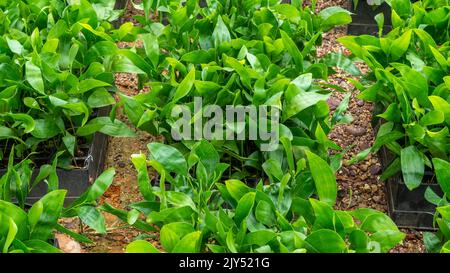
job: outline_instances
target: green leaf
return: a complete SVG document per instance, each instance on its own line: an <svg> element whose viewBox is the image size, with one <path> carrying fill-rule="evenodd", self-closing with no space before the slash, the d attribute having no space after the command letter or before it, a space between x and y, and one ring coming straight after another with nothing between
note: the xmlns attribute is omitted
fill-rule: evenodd
<svg viewBox="0 0 450 273"><path fill-rule="evenodd" d="M30 97L25 97L23 100L24 104L28 107L30 108L39 110L40 108L39 104L34 98Z"/></svg>
<svg viewBox="0 0 450 273"><path fill-rule="evenodd" d="M88 238L82 235L72 231L59 224L57 224L55 228L58 232L64 233L68 235L79 242L85 243L88 244L93 244L93 242Z"/></svg>
<svg viewBox="0 0 450 273"><path fill-rule="evenodd" d="M361 253L367 252L368 242L369 239L366 233L361 230L357 229L353 231L352 231L349 236L349 241L351 244L351 248L355 250L358 253L363 252Z"/></svg>
<svg viewBox="0 0 450 273"><path fill-rule="evenodd" d="M129 211L127 217L127 222L129 225L133 225L138 219L140 215L140 212L138 210L134 209L133 209Z"/></svg>
<svg viewBox="0 0 450 273"><path fill-rule="evenodd" d="M352 60L345 56L344 54L340 53L329 53L322 59L325 63L327 66L331 67L335 66L350 74L355 76L359 76L363 74L361 72L359 69Z"/></svg>
<svg viewBox="0 0 450 273"><path fill-rule="evenodd" d="M98 117L91 120L84 126L78 128L77 133L78 136L88 136L93 134L97 132L100 132L107 135L115 137L135 137L136 135L134 131L129 128L126 124L116 118L113 122L109 117Z"/></svg>
<svg viewBox="0 0 450 273"><path fill-rule="evenodd" d="M152 189L149 176L148 171L146 156L143 154L134 154L131 156L131 160L136 169L138 173L138 181L139 189L145 200L149 201L153 201L155 200L155 196Z"/></svg>
<svg viewBox="0 0 450 273"><path fill-rule="evenodd" d="M76 208L77 214L80 217L81 221L99 233L103 234L107 234L106 233L105 221L103 215L94 207L87 205L88 206L83 206Z"/></svg>
<svg viewBox="0 0 450 273"><path fill-rule="evenodd" d="M215 59L214 58L208 51L204 50L195 50L182 55L181 60L182 61L183 61L194 64L206 64L213 61Z"/></svg>
<svg viewBox="0 0 450 273"><path fill-rule="evenodd" d="M401 17L403 18L407 18L411 16L411 1L409 0L391 0L391 6L394 11Z"/></svg>
<svg viewBox="0 0 450 273"><path fill-rule="evenodd" d="M254 204L256 194L254 193L256 192L248 192L240 199L236 208L235 214L234 218L237 225L240 225L242 221L246 219L251 212Z"/></svg>
<svg viewBox="0 0 450 273"><path fill-rule="evenodd" d="M271 205L267 202L263 200L261 200L257 205L256 207L255 214L256 219L263 224L270 226L275 224L276 222L276 216Z"/></svg>
<svg viewBox="0 0 450 273"><path fill-rule="evenodd" d="M172 205L176 207L181 207L188 206L192 208L195 212L197 210L196 206L192 199L189 196L182 192L168 191L166 194L167 202Z"/></svg>
<svg viewBox="0 0 450 273"><path fill-rule="evenodd" d="M384 230L386 231L381 231L375 232L370 236L370 240L378 243L380 247L380 252L385 253L399 244L406 236L407 235L399 231L391 230Z"/></svg>
<svg viewBox="0 0 450 273"><path fill-rule="evenodd" d="M65 132L67 133L66 136L63 137L63 142L70 154L74 157L75 150L76 138L73 136L69 134L71 133Z"/></svg>
<svg viewBox="0 0 450 273"><path fill-rule="evenodd" d="M244 241L245 244L261 246L263 246L267 244L278 235L274 231L270 230L259 230L247 234Z"/></svg>
<svg viewBox="0 0 450 273"><path fill-rule="evenodd" d="M443 113L445 117L445 122L448 124L446 125L450 125L450 103L445 100L441 97L437 96L429 96L428 98L432 104L434 109Z"/></svg>
<svg viewBox="0 0 450 273"><path fill-rule="evenodd" d="M450 195L450 163L444 160L437 158L433 158L432 161L434 167L437 180L442 190L447 197L449 197Z"/></svg>
<svg viewBox="0 0 450 273"><path fill-rule="evenodd" d="M286 104L284 110L282 114L284 121L295 115L296 115L307 108L317 104L317 103L321 101L325 101L329 98L330 94L322 94L312 91L307 92L300 89L296 86L294 84L290 84L287 89L285 93Z"/></svg>
<svg viewBox="0 0 450 273"><path fill-rule="evenodd" d="M78 86L78 89L75 93L77 94L84 93L93 89L101 87L105 87L110 86L110 84L99 80L93 79L91 79L81 80Z"/></svg>
<svg viewBox="0 0 450 273"><path fill-rule="evenodd" d="M99 108L110 105L115 104L116 101L113 97L107 90L103 88L99 88L94 91L89 97L87 101L87 104L92 108Z"/></svg>
<svg viewBox="0 0 450 273"><path fill-rule="evenodd" d="M340 7L329 7L324 9L319 12L319 17L323 20L321 24L321 27L326 31L335 26L348 24L348 23L352 22L352 19L350 15L352 13L347 10Z"/></svg>
<svg viewBox="0 0 450 273"><path fill-rule="evenodd" d="M282 30L280 30L281 35L284 46L289 53L292 57L296 66L297 71L303 72L304 71L303 64L303 56L294 41L290 38L288 34Z"/></svg>
<svg viewBox="0 0 450 273"><path fill-rule="evenodd" d="M204 166L209 176L211 176L214 172L216 168L217 164L219 164L220 158L218 153L215 148L210 142L204 140L200 142L200 143L195 149L195 154L199 157L200 161Z"/></svg>
<svg viewBox="0 0 450 273"><path fill-rule="evenodd" d="M7 37L5 37L8 46L11 51L12 52L18 55L22 55L23 51L24 53L24 48L20 42L16 40L12 39L10 39Z"/></svg>
<svg viewBox="0 0 450 273"><path fill-rule="evenodd" d="M337 186L336 179L334 175L333 171L326 161L321 158L310 151L306 151L307 158L309 163L310 170L315 183L317 192L319 196L320 200L330 205L334 205L337 197Z"/></svg>
<svg viewBox="0 0 450 273"><path fill-rule="evenodd" d="M31 230L33 230L36 225L38 222L43 212L44 208L42 201L39 200L29 209L28 214L28 223Z"/></svg>
<svg viewBox="0 0 450 273"><path fill-rule="evenodd" d="M88 189L86 192L74 201L65 209L65 213L69 212L70 210L83 205L88 204L95 201L103 195L112 183L114 178L115 172L115 168L109 168L102 173Z"/></svg>
<svg viewBox="0 0 450 273"><path fill-rule="evenodd" d="M217 16L217 22L214 30L212 34L212 36L214 43L215 48L217 48L222 44L226 42L230 42L231 38L230 33L227 27L223 21L221 15Z"/></svg>
<svg viewBox="0 0 450 273"><path fill-rule="evenodd" d="M160 50L158 40L158 38L154 35L150 33L146 33L146 34L141 35L144 45L144 48L147 56L150 60L154 68L158 67L159 61Z"/></svg>
<svg viewBox="0 0 450 273"><path fill-rule="evenodd" d="M198 253L199 251L200 244L201 238L201 232L199 231L195 231L184 236L175 246L172 251L172 253Z"/></svg>
<svg viewBox="0 0 450 273"><path fill-rule="evenodd" d="M422 180L424 175L424 161L422 155L415 146L409 146L401 150L401 168L403 176L403 180L409 190L412 190L420 186Z"/></svg>
<svg viewBox="0 0 450 273"><path fill-rule="evenodd" d="M22 209L15 205L9 202L3 201L5 200L0 200L0 234L6 234L9 229L9 218L11 218L17 226L18 230L15 237L19 240L26 240L29 236L29 231L27 215Z"/></svg>
<svg viewBox="0 0 450 273"><path fill-rule="evenodd" d="M57 135L60 131L60 129L53 118L47 118L45 119L36 119L35 122L35 127L33 131L31 132L32 136L37 137L35 138L46 139L51 138Z"/></svg>
<svg viewBox="0 0 450 273"><path fill-rule="evenodd" d="M412 30L407 30L398 38L393 41L392 43L389 51L393 62L397 60L405 54L409 47L411 38Z"/></svg>
<svg viewBox="0 0 450 273"><path fill-rule="evenodd" d="M25 67L26 79L33 89L34 89L40 93L40 94L45 95L44 83L42 77L41 71L39 67L35 65L30 61L26 61Z"/></svg>
<svg viewBox="0 0 450 273"><path fill-rule="evenodd" d="M394 222L392 221L390 217L383 213L373 210L372 209L372 213L363 219L361 219L362 223L361 225L361 229L365 231L373 233L387 231L398 231L398 229Z"/></svg>
<svg viewBox="0 0 450 273"><path fill-rule="evenodd" d="M192 68L190 71L178 86L173 97L172 102L175 103L181 99L182 98L189 94L194 84L195 80L195 68Z"/></svg>
<svg viewBox="0 0 450 273"><path fill-rule="evenodd" d="M33 253L62 253L62 251L46 242L47 241L37 239L34 239L30 240L23 242L31 251Z"/></svg>
<svg viewBox="0 0 450 273"><path fill-rule="evenodd" d="M237 201L238 201L246 194L251 190L246 184L238 180L231 179L233 180L228 180L225 182L228 193Z"/></svg>
<svg viewBox="0 0 450 273"><path fill-rule="evenodd" d="M305 242L307 243L306 247L309 251L317 253L342 253L346 250L347 246L343 240L339 235L339 234L334 231L325 229L321 229L313 232L308 236L306 237Z"/></svg>
<svg viewBox="0 0 450 273"><path fill-rule="evenodd" d="M435 110L429 112L422 117L419 122L421 126L427 126L432 125L439 124L443 123L445 119L444 115L441 111L437 111Z"/></svg>
<svg viewBox="0 0 450 273"><path fill-rule="evenodd" d="M35 123L34 119L30 115L21 113L9 113L4 115L12 118L15 122L20 123L21 123L21 127L23 127L25 133L29 133L33 131L35 128Z"/></svg>
<svg viewBox="0 0 450 273"><path fill-rule="evenodd" d="M39 240L46 241L51 237L52 233L56 226L62 210L65 196L67 191L65 190L56 190L46 194L46 195L40 199L41 203L42 201L43 209L42 213L33 230L30 235L30 239L35 239Z"/></svg>
<svg viewBox="0 0 450 273"><path fill-rule="evenodd" d="M9 227L7 235L6 234L6 239L3 246L3 253L7 253L9 248L15 237L18 231L17 225L14 222L12 218L9 218Z"/></svg>
<svg viewBox="0 0 450 273"><path fill-rule="evenodd" d="M150 152L151 158L155 160L161 164L164 168L170 172L174 172L178 174L186 176L187 174L187 163L183 155L175 148L158 142L154 142L147 145Z"/></svg>
<svg viewBox="0 0 450 273"><path fill-rule="evenodd" d="M437 235L431 232L424 232L423 235L423 241L427 252L429 253L433 253L438 252L441 247L441 241Z"/></svg>
<svg viewBox="0 0 450 273"><path fill-rule="evenodd" d="M142 240L136 240L127 245L126 249L125 250L126 253L160 253L160 252L154 245L149 242Z"/></svg>

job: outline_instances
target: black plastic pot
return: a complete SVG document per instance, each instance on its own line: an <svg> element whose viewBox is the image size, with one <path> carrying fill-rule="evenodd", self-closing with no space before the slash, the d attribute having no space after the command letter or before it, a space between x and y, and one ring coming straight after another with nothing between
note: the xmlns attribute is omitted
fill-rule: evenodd
<svg viewBox="0 0 450 273"><path fill-rule="evenodd" d="M398 174L390 178L386 181L386 187L389 215L400 228L409 228L423 230L437 230L433 225L433 218L436 210L436 206L428 202L425 198L425 191L429 186L433 191L442 196L442 191L438 183L436 183L433 172L426 172L423 181L428 181L428 183L424 183L414 190L410 191L402 180L401 174ZM390 151L383 147L379 152L380 160L384 170L389 164L394 159Z"/></svg>
<svg viewBox="0 0 450 273"><path fill-rule="evenodd" d="M86 156L80 157L74 159L81 167L77 169L67 170L57 168L57 173L59 180L59 188L67 190L65 201L66 205L70 203L83 194L95 179L102 173L105 161L105 158L108 141L108 137L101 133L95 133L91 144L86 147L87 151ZM26 199L26 203L33 204L45 195L48 191L48 184L41 182L31 190ZM33 180L39 173L40 163L43 164L49 163L49 159L34 161L39 166L33 171L32 178ZM99 109L97 116L107 116L110 111L111 107L106 107ZM0 169L0 177L6 173L7 169Z"/></svg>
<svg viewBox="0 0 450 273"><path fill-rule="evenodd" d="M364 34L377 35L378 33L378 27L376 22L374 18L377 14L382 13L384 14L384 20L385 24L383 30L384 34L392 29L391 24L391 8L386 2L379 6L372 6L367 3L367 0L360 0L355 10L353 3L353 0L348 0L348 9L353 13L352 18L352 22L348 26L348 35L360 35Z"/></svg>
<svg viewBox="0 0 450 273"><path fill-rule="evenodd" d="M128 0L116 0L114 8L116 10L127 8L126 7L128 3ZM112 24L115 28L119 28L123 22L122 23L122 18L120 18L112 22Z"/></svg>

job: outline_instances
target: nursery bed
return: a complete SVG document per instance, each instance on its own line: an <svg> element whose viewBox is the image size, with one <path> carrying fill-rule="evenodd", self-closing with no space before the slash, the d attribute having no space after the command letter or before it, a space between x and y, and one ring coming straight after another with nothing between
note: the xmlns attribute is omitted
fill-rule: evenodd
<svg viewBox="0 0 450 273"><path fill-rule="evenodd" d="M361 162L352 166L345 166L337 173L338 193L337 209L350 210L362 207L367 207L387 212L386 186L379 178L381 171L381 165L379 159L376 155L371 155ZM138 138L114 138L110 140L107 151L105 167L115 167L117 173L113 184L101 200L123 209L129 202L141 200L136 181L136 173L130 160L131 154L141 151L145 153L147 144L156 138L144 132L137 132ZM358 100L355 92L350 99L349 113L355 118L351 125L339 125L330 133L330 138L343 148L351 147L343 159L348 160L356 154L372 145L374 138L374 131L370 124L372 117L372 105ZM108 235L100 235L88 230L83 231L96 243L93 247L82 245L80 251L85 252L123 252L126 245L139 235L148 237L159 249L158 234L144 234L132 228L122 228L119 220L115 217L105 213L108 230ZM402 245L395 248L390 252L424 252L421 232L408 229L403 229L407 235ZM347 33L347 28L337 28L324 35L324 42L322 47L318 49L319 56L329 52L346 51L335 39ZM137 86L137 76L130 74L116 74L116 83L121 91L128 95L134 95L141 92L148 92L148 89L139 90ZM339 72L331 77L331 81L350 92L353 88L347 81L348 74ZM336 5L347 7L349 1L345 0L323 1L318 1L317 10ZM122 22L137 22L131 17L141 12L136 10L129 4L128 9L121 19ZM334 93L328 102L332 111L344 97L342 93ZM79 230L80 226L76 218L64 222L66 226L74 230ZM119 112L118 118L128 123L125 116ZM64 250L64 244L59 240L62 249ZM309 1L304 1L304 5L309 5ZM126 42L118 46L127 46ZM359 67L364 71L366 67Z"/></svg>

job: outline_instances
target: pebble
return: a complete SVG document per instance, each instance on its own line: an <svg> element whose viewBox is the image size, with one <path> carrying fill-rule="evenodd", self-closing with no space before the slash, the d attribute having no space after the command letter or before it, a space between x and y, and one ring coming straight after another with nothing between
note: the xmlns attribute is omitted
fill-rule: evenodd
<svg viewBox="0 0 450 273"><path fill-rule="evenodd" d="M77 242L72 239L68 236L64 234L56 234L55 237L58 241L59 247L63 252L68 253L81 253L81 245Z"/></svg>
<svg viewBox="0 0 450 273"><path fill-rule="evenodd" d="M367 184L364 184L363 190L364 189L366 191L370 192L371 191L371 187Z"/></svg>
<svg viewBox="0 0 450 273"><path fill-rule="evenodd" d="M360 136L364 135L367 131L367 129L362 127L350 126L346 126L345 128L346 132L352 135L356 136Z"/></svg>
<svg viewBox="0 0 450 273"><path fill-rule="evenodd" d="M368 148L372 146L367 142L361 142L359 145L359 147L361 151L368 149Z"/></svg>
<svg viewBox="0 0 450 273"><path fill-rule="evenodd" d="M337 194L339 198L344 198L346 195L347 194L345 190L338 190L338 193Z"/></svg>
<svg viewBox="0 0 450 273"><path fill-rule="evenodd" d="M381 167L378 165L372 165L369 169L369 170L372 175L376 175L380 173L381 171Z"/></svg>
<svg viewBox="0 0 450 273"><path fill-rule="evenodd" d="M360 166L361 170L364 172L366 172L368 170L368 166L364 164Z"/></svg>
<svg viewBox="0 0 450 273"><path fill-rule="evenodd" d="M329 98L331 99L328 99L327 103L328 103L330 110L334 110L339 106L340 102L340 101L334 98Z"/></svg>
<svg viewBox="0 0 450 273"><path fill-rule="evenodd" d="M364 101L360 100L357 100L356 104L358 104L356 105L360 107L364 106L365 102L364 104Z"/></svg>
<svg viewBox="0 0 450 273"><path fill-rule="evenodd" d="M119 167L121 168L125 168L126 167L126 163L122 161L121 160L118 164Z"/></svg>
<svg viewBox="0 0 450 273"><path fill-rule="evenodd" d="M378 191L378 189L377 185L371 185L372 193L374 193Z"/></svg>

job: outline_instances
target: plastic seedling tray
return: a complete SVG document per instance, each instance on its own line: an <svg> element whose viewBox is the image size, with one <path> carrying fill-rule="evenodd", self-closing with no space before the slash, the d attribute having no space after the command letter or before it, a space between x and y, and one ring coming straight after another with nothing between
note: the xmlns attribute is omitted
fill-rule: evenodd
<svg viewBox="0 0 450 273"><path fill-rule="evenodd" d="M105 158L108 141L108 137L101 133L95 133L92 142L84 148L88 151L85 156L76 158L73 160L81 167L71 170L57 169L57 173L59 180L59 188L67 190L65 201L66 206L83 194L96 178L102 173L105 161ZM41 182L32 189L25 200L29 204L33 204L36 202L46 194L48 188L46 183ZM49 159L41 159L34 161L38 165L32 175L32 180L38 175L40 166L39 163L49 163ZM97 114L99 116L107 116L111 108L109 107L100 108ZM0 169L0 177L6 173L6 169Z"/></svg>
<svg viewBox="0 0 450 273"><path fill-rule="evenodd" d="M398 174L390 178L386 181L386 187L389 215L400 228L409 228L423 230L436 230L433 224L433 219L436 208L436 206L428 202L425 198L425 190L429 187L440 196L442 196L442 191L434 178L434 174L431 172L425 172L424 183L414 190L410 191L402 180L401 174ZM393 157L389 150L383 148L379 150L379 155L383 168L387 168Z"/></svg>
<svg viewBox="0 0 450 273"><path fill-rule="evenodd" d="M382 13L384 14L384 20L385 24L383 30L385 32L391 31L391 12L390 7L386 2L379 6L372 6L367 4L367 0L360 0L355 10L353 3L353 0L348 0L348 9L353 13L352 18L352 22L348 26L348 35L357 35L368 34L378 36L378 27L376 22L374 18L377 14Z"/></svg>

